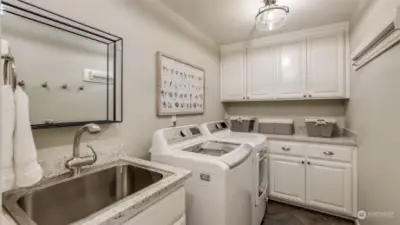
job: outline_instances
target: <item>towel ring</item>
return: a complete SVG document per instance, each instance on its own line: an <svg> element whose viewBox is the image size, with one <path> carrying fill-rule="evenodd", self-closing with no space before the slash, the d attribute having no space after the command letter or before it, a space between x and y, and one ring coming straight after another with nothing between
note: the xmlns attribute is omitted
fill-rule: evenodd
<svg viewBox="0 0 400 225"><path fill-rule="evenodd" d="M4 59L3 76L4 84L11 85L14 92L15 92L17 85L17 79L16 68L14 58L12 55L2 55L1 58Z"/></svg>

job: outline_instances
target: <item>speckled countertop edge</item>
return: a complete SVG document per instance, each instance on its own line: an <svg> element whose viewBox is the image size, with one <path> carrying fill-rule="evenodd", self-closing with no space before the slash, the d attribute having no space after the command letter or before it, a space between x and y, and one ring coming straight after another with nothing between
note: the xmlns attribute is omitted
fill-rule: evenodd
<svg viewBox="0 0 400 225"><path fill-rule="evenodd" d="M357 146L357 139L354 137L343 137L345 136L339 137L326 138L314 137L310 137L306 135L297 134L293 135L281 135L267 134L265 135L268 141L269 140L274 140L291 141L306 142L310 143L329 144L342 145L353 146Z"/></svg>

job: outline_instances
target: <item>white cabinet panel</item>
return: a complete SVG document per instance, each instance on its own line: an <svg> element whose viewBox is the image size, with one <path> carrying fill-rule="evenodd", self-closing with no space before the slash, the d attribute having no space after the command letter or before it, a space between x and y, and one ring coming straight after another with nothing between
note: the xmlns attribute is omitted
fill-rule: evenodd
<svg viewBox="0 0 400 225"><path fill-rule="evenodd" d="M351 163L343 163L318 160L308 160L307 165L307 186L306 190L307 202L308 205L328 210L351 215L352 213L352 185L351 183L352 179Z"/></svg>
<svg viewBox="0 0 400 225"><path fill-rule="evenodd" d="M184 225L186 223L184 215L185 215L185 192L184 188L180 188L180 189L165 197L134 217L123 223L123 225L160 225L175 224L175 223Z"/></svg>
<svg viewBox="0 0 400 225"><path fill-rule="evenodd" d="M346 74L345 63L346 58L345 56L346 50L345 37L345 33L342 31L328 32L312 35L308 37L307 46L307 67L308 93L310 98L323 98L346 97L346 82L345 78Z"/></svg>
<svg viewBox="0 0 400 225"><path fill-rule="evenodd" d="M273 46L262 46L264 47L250 48L248 49L247 72L247 95L249 99L266 100L275 98L275 88L274 79L276 71L278 60L277 48Z"/></svg>
<svg viewBox="0 0 400 225"><path fill-rule="evenodd" d="M221 97L222 101L235 100L244 100L246 93L245 61L246 57L246 51L243 49L241 50L225 52L222 54L221 65Z"/></svg>
<svg viewBox="0 0 400 225"><path fill-rule="evenodd" d="M289 43L286 43L280 46L278 60L279 58L278 70L276 76L275 82L277 90L277 99L302 99L306 97L306 40Z"/></svg>
<svg viewBox="0 0 400 225"><path fill-rule="evenodd" d="M305 203L305 171L304 158L284 156L270 155L270 196L279 198L299 203Z"/></svg>

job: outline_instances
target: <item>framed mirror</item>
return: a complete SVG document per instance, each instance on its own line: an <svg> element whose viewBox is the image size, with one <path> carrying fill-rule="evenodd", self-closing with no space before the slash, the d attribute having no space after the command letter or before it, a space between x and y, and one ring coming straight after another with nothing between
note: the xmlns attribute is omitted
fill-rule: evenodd
<svg viewBox="0 0 400 225"><path fill-rule="evenodd" d="M76 126L92 122L99 123L107 123L122 122L123 118L122 111L123 53L123 39L115 35L23 1L16 0L2 1L2 46L6 47L1 55L11 55L15 61L18 85L28 94L30 102L30 120L33 128L41 128L67 126ZM7 73L6 69L3 73Z"/></svg>

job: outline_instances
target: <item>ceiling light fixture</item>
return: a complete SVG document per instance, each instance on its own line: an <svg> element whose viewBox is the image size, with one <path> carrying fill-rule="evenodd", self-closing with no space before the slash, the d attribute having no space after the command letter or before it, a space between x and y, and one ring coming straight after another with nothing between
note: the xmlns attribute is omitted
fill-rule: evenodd
<svg viewBox="0 0 400 225"><path fill-rule="evenodd" d="M265 6L261 7L259 10L258 14L256 16L256 29L262 31L269 31L277 29L285 25L286 21L287 15L289 12L289 7L287 6L281 6L276 4L276 0L264 0Z"/></svg>

